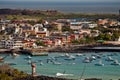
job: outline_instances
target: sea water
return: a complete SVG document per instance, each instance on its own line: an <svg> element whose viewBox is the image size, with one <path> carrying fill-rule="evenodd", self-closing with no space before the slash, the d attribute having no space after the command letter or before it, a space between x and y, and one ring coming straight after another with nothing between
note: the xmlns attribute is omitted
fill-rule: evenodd
<svg viewBox="0 0 120 80"><path fill-rule="evenodd" d="M89 2L76 1L78 2L74 1L65 1L67 2L63 1L43 1L45 0L41 1L27 1L23 0L25 1L20 0L22 1L14 0L16 1L12 0L14 1L10 0L11 1L7 0L1 0L0 3L0 8L5 8L20 9L31 9L35 10L33 9L42 10L57 10L61 12L68 13L107 13L112 14L116 14L120 13L118 12L120 8L120 1L114 1L110 2L108 1L104 2L106 1L98 2L100 1L96 2L98 1L94 2L88 1Z"/></svg>
<svg viewBox="0 0 120 80"><path fill-rule="evenodd" d="M65 74L73 74L73 76L60 76L63 78L78 79L83 78L81 79L90 78L101 78L103 80L108 80L113 79L111 80L116 80L120 79L120 65L112 65L110 64L114 61L106 61L106 60L108 57L109 56L113 58L114 59L112 60L117 59L119 63L120 61L120 53L118 52L102 52L98 53L93 52L89 53L81 53L85 55L79 56L75 56L79 53L69 53L69 55L71 55L75 57L75 60L65 60L66 57L63 56L67 53L48 53L48 56L32 56L31 59L27 57L29 56L27 55L21 55L14 57L10 55L6 54L0 54L0 56L4 56L8 55L3 63L0 63L0 64L9 63L14 63L14 65L10 65L10 66L15 68L21 71L23 71L27 73L31 74L31 64L29 63L29 59L30 60L36 64L36 71L37 75L42 75L51 76L55 77L57 73L61 73L65 72ZM94 55L98 55L102 57L101 58L97 58L96 56L96 60L94 60L90 63L83 63L83 61L85 57L90 57ZM62 63L60 64L54 64L51 62L46 63L48 59L51 59L57 62ZM104 65L105 66L96 66L95 64L99 62L100 59ZM44 63L41 66L40 62Z"/></svg>

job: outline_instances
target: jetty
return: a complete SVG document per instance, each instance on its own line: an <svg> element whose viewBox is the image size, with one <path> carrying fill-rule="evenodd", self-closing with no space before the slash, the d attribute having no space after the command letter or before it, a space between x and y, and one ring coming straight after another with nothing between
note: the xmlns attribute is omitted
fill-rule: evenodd
<svg viewBox="0 0 120 80"><path fill-rule="evenodd" d="M30 54L32 55L30 56L48 56L48 53L43 53L45 52L39 53L34 52Z"/></svg>

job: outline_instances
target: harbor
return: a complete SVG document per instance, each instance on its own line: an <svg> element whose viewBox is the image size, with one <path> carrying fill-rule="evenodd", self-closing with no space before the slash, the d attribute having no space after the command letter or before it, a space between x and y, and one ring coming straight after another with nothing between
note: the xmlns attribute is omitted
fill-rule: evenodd
<svg viewBox="0 0 120 80"><path fill-rule="evenodd" d="M31 74L31 63L34 63L36 66L36 76L43 75L51 77L65 78L70 79L77 79L77 80L81 78L84 79L91 78L95 78L105 80L109 80L111 79L118 80L120 75L119 73L120 71L120 61L119 56L120 58L120 53L118 52L97 52L99 53L94 52L74 53L67 53L51 52L53 53L48 53L48 56L33 56L20 54L19 56L14 57L11 55L4 54L0 54L1 57L7 56L2 63L1 61L0 64L8 64L12 67L17 69L21 71L23 71L29 74ZM107 58L110 57L112 58Z"/></svg>

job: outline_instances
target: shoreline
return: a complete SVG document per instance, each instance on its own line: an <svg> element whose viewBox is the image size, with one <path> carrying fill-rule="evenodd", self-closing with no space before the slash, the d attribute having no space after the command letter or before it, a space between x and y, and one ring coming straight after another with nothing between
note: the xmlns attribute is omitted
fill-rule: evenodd
<svg viewBox="0 0 120 80"><path fill-rule="evenodd" d="M82 46L78 45L80 46L69 46L65 47L67 46L62 47L58 46L53 48L49 48L37 49L39 48L35 49L21 49L23 50L17 49L0 49L0 54L4 53L9 54L18 53L19 54L32 55L34 53L45 53L43 52L47 53L45 52L50 53L54 52L53 53L55 52L66 53L77 53L92 52L96 52L94 53L99 52L120 52L120 45L117 46L113 45L90 45Z"/></svg>

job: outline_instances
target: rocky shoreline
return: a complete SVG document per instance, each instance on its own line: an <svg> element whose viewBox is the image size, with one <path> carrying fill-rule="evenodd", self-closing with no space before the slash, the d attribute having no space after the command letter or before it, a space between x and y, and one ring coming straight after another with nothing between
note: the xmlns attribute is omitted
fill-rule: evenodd
<svg viewBox="0 0 120 80"><path fill-rule="evenodd" d="M32 53L36 52L40 53L43 52L47 52L51 53L55 52L66 53L77 53L92 52L120 52L120 45L87 45L81 46L82 45L78 46L69 46L65 47L67 46L61 46L63 47L59 46L50 48L38 49L39 48L33 50L35 51L33 51L30 49L15 50L5 49L0 49L0 53L5 53L10 54L14 53L23 54L32 55Z"/></svg>
<svg viewBox="0 0 120 80"><path fill-rule="evenodd" d="M54 77L42 76L37 76L35 77L29 76L22 78L18 78L14 80L76 80L74 79L70 79L60 78ZM101 79L94 78L91 78L87 79L82 79L85 80L103 80Z"/></svg>
<svg viewBox="0 0 120 80"><path fill-rule="evenodd" d="M62 52L73 53L77 53L90 52L120 52L120 45L110 45L112 44L107 45L101 44L103 45L100 44L98 45L89 45L79 46L75 46L63 47L59 47L61 46L53 48L48 50L48 52Z"/></svg>

